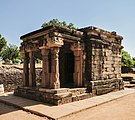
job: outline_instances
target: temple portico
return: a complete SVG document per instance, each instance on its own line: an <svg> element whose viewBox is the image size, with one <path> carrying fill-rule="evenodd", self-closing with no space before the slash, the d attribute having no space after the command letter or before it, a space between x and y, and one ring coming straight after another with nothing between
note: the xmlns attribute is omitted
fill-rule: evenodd
<svg viewBox="0 0 135 120"><path fill-rule="evenodd" d="M21 50L24 55L24 66L23 70L25 74L24 75L23 79L24 83L24 86L31 87L36 87L35 67L35 61L34 52L37 50L41 52L42 58L42 75L41 86L45 88L51 88L56 89L60 88L59 67L59 56L61 47L64 46L64 43L70 43L69 49L73 52L74 62L74 69L73 78L74 87L82 87L83 82L82 81L82 70L81 72L82 66L82 49L80 43L79 38L75 37L71 38L65 39L66 38L59 33L55 32L53 34L52 32L52 38L51 36L50 38L48 34L44 36L43 37L42 41L40 41L39 36L38 40L37 37L33 36L34 38L31 38L30 39L36 39L37 40L33 41L32 40L32 44L35 44L35 48L32 48L31 44L29 46L29 40L28 41L24 40L24 44L26 42L27 44L27 46L22 46ZM39 42L42 42L42 45L40 46L37 45L41 43ZM50 58L50 63L49 60L49 56ZM27 65L30 64L30 67ZM29 39L30 37L26 38ZM28 62L29 59L29 64ZM64 53L63 55L65 55ZM80 33L81 35L81 32Z"/></svg>

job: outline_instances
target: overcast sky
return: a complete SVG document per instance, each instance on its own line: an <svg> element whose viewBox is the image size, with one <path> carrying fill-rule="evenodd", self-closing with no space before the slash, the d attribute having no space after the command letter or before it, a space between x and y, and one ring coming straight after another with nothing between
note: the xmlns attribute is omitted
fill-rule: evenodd
<svg viewBox="0 0 135 120"><path fill-rule="evenodd" d="M60 21L65 21L68 23L72 22L73 23L79 28L89 26L94 26L110 31L115 31L120 35L124 36L123 43L124 49L130 53L131 55L135 57L135 4L135 0L64 0L11 0L0 0L0 34L2 34L10 44L15 44L19 46L21 41L20 36L27 33L32 31L41 28L42 23L47 22L51 20L56 18Z"/></svg>

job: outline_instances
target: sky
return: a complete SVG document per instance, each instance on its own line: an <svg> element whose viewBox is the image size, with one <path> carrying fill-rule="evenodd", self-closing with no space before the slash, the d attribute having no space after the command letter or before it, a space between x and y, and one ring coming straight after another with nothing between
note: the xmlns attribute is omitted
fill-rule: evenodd
<svg viewBox="0 0 135 120"><path fill-rule="evenodd" d="M79 28L90 26L93 26L101 28L111 32L111 31L115 31L124 38L122 42L123 47L124 45L124 50L128 51L131 55L133 57L135 57L135 4L135 0L64 0L12 0L0 0L0 34L4 37L5 37L9 45L10 44L14 44L18 46L20 46L21 41L19 37L27 33L35 30L40 29L42 24L56 18L60 21L65 21L68 23L72 23Z"/></svg>

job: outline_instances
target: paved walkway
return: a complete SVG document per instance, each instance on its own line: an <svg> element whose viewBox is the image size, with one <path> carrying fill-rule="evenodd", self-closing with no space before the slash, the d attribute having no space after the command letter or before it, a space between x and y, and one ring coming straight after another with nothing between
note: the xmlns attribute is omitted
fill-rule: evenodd
<svg viewBox="0 0 135 120"><path fill-rule="evenodd" d="M111 101L101 105L96 106L91 108L75 114L70 115L60 119L58 120L135 120L135 93L133 93L128 95L127 95L116 100Z"/></svg>
<svg viewBox="0 0 135 120"><path fill-rule="evenodd" d="M44 117L42 117L32 114L31 114L28 112L26 112L17 108L13 106L10 106L0 102L0 120L50 120Z"/></svg>
<svg viewBox="0 0 135 120"><path fill-rule="evenodd" d="M114 100L115 100L122 97L130 94L135 93L135 89L127 89L116 92L112 92L104 95L98 96L83 100L66 104L58 106L52 106L48 104L44 104L40 102L35 101L23 98L15 96L13 96L13 93L7 93L0 95L0 101L5 103L14 105L20 108L38 115L45 116L49 118L56 119L61 119L67 116L86 110L95 106L100 105L107 102Z"/></svg>

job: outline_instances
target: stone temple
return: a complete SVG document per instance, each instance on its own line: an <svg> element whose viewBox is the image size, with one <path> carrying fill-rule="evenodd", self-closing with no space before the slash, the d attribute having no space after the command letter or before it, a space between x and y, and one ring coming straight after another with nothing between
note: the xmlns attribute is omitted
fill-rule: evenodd
<svg viewBox="0 0 135 120"><path fill-rule="evenodd" d="M83 28L82 29L74 30L64 28L56 26L49 26L29 33L21 36L22 41L21 46L21 52L23 55L24 64L23 65L23 85L15 89L14 95L49 103L57 105L67 103L84 99L97 95L104 94L113 91L124 89L124 85L121 76L121 51L122 49L121 42L123 38L122 36L116 34L116 32L109 32L92 26ZM42 59L42 74L41 72L42 79L39 87L36 83L35 71L35 53L41 55Z"/></svg>

